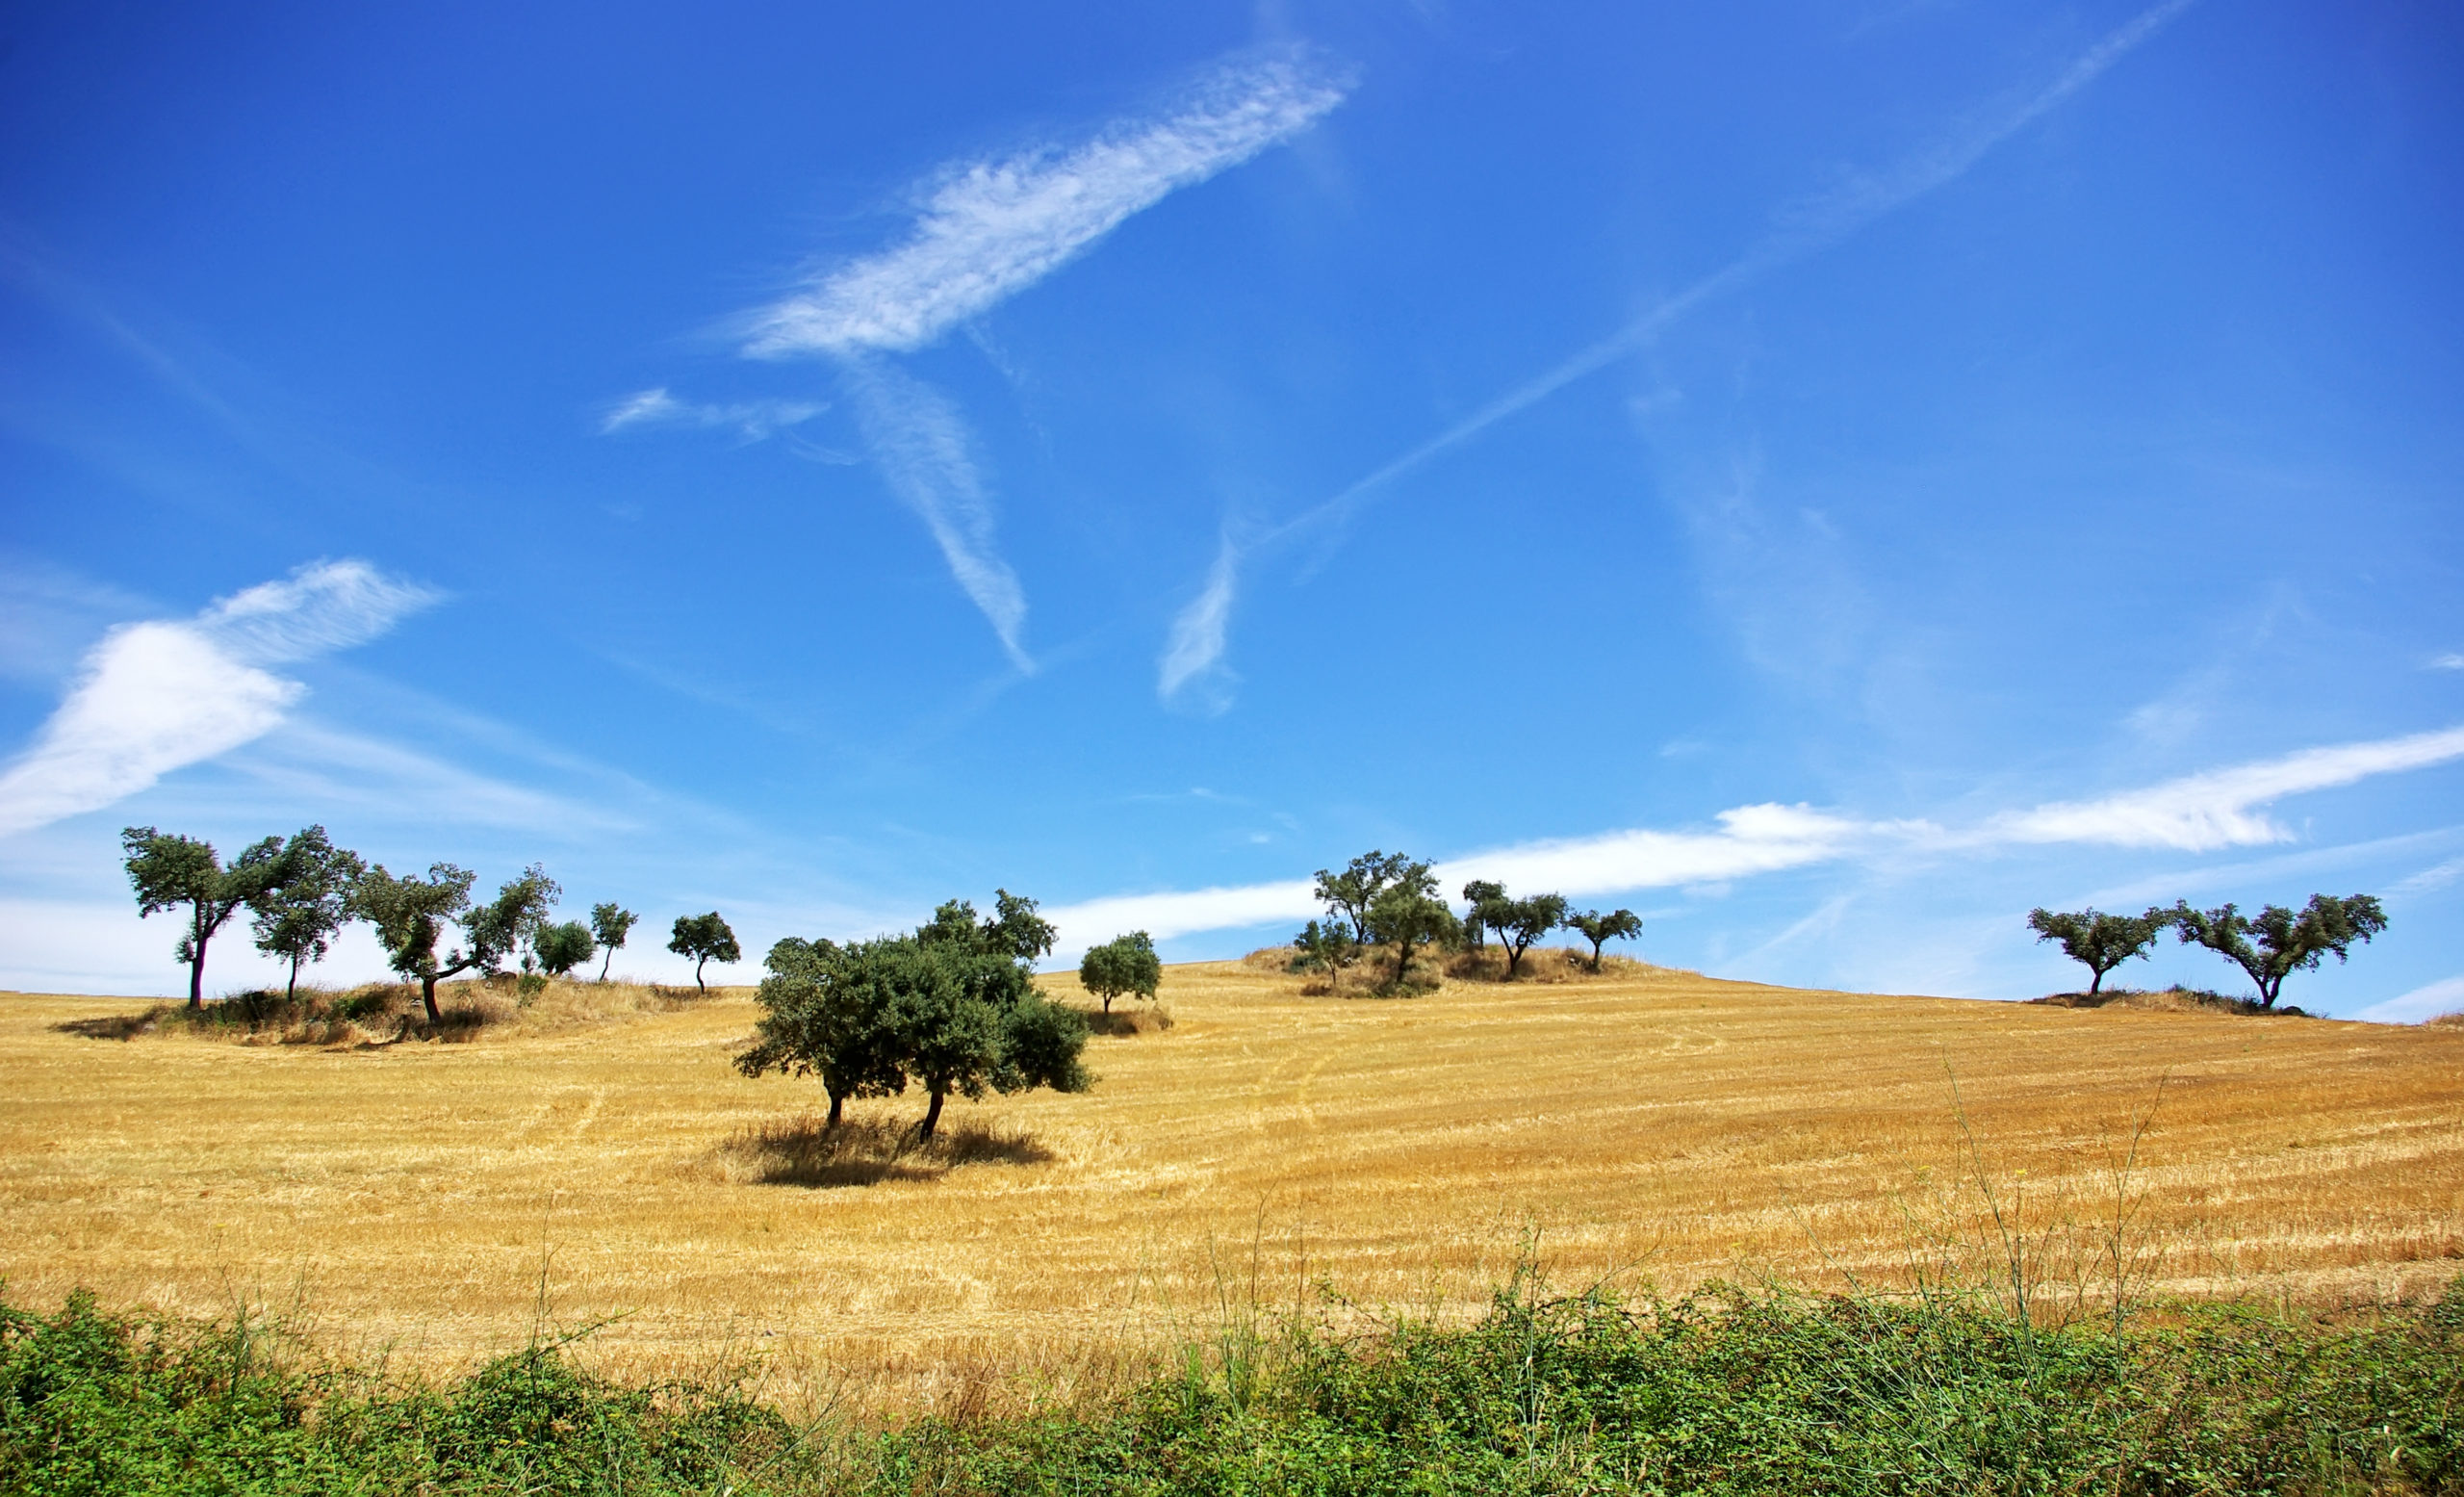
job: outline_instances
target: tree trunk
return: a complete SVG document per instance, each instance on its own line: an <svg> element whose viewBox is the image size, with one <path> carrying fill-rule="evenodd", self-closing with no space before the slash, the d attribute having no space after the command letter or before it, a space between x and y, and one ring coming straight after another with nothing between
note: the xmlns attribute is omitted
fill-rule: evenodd
<svg viewBox="0 0 2464 1497"><path fill-rule="evenodd" d="M191 991L188 1007L192 1011L200 1011L202 1004L202 975L208 937L205 927L204 909L202 903L193 905L191 959L192 974Z"/></svg>
<svg viewBox="0 0 2464 1497"><path fill-rule="evenodd" d="M830 1094L830 1106L827 1121L825 1125L827 1129L835 1129L841 1124L842 1119L844 1095L834 1092Z"/></svg>
<svg viewBox="0 0 2464 1497"><path fill-rule="evenodd" d="M295 994L297 975L301 959L295 955L292 959L286 992L286 1000L288 1004L295 1004Z"/></svg>
<svg viewBox="0 0 2464 1497"><path fill-rule="evenodd" d="M928 1141L934 1138L944 1102L946 1094L944 1089L937 1088L931 1091L928 1111L919 1128L919 1141Z"/></svg>
<svg viewBox="0 0 2464 1497"><path fill-rule="evenodd" d="M603 983L607 981L609 967L612 963L612 955L615 948L611 946L604 949L605 953L603 963L603 969L598 980Z"/></svg>
<svg viewBox="0 0 2464 1497"><path fill-rule="evenodd" d="M423 1002L428 1022L432 1027L441 1024L441 1014L435 994L438 978L437 974L429 972L421 974Z"/></svg>
<svg viewBox="0 0 2464 1497"><path fill-rule="evenodd" d="M2092 967L2092 984L2088 994L2092 996L2099 994L2101 981L2105 969Z"/></svg>
<svg viewBox="0 0 2464 1497"><path fill-rule="evenodd" d="M1102 995L1103 1012L1108 1018L1112 999L1112 994L1106 994Z"/></svg>
<svg viewBox="0 0 2464 1497"><path fill-rule="evenodd" d="M703 980L703 967L708 958L704 957L697 960L695 974L698 992L703 995L706 997L706 989Z"/></svg>
<svg viewBox="0 0 2464 1497"><path fill-rule="evenodd" d="M1601 963L1604 941L1594 941L1594 953L1591 965L1591 968L1596 974L1602 970Z"/></svg>
<svg viewBox="0 0 2464 1497"><path fill-rule="evenodd" d="M1509 968L1506 979L1511 982L1518 975L1520 958L1528 945L1527 942L1519 944L1510 938L1502 935L1501 940L1509 955Z"/></svg>

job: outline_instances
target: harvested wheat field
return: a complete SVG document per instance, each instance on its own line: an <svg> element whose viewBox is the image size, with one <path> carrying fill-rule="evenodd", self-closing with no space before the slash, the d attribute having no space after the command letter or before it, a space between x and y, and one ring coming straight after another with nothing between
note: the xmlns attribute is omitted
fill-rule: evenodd
<svg viewBox="0 0 2464 1497"><path fill-rule="evenodd" d="M213 1315L246 1301L293 1309L336 1348L442 1372L519 1342L539 1326L600 1322L585 1357L635 1375L759 1354L776 1396L905 1408L1064 1390L1120 1375L1153 1348L1330 1288L1365 1311L1473 1308L1529 1247L1561 1285L1615 1275L1630 1286L1768 1275L1804 1285L1907 1283L1916 1274L2007 1280L2013 1252L1987 1206L1990 1188L2040 1313L2058 1316L2127 1294L2242 1293L2331 1304L2422 1297L2464 1264L2464 1031L2116 1008L2094 1010L1783 990L1625 964L1590 978L1551 953L1554 982L1456 983L1408 1000L1312 994L1266 962L1168 968L1169 1029L1090 1042L1094 1091L952 1103L944 1156L832 1158L811 1138L816 1084L734 1073L756 1009L741 990L669 1008L561 998L566 1021L508 1024L467 1044L242 1045L167 1033L95 1039L93 1020L141 1004L20 994L0 995L0 1264L13 1303L44 1307L83 1284L110 1303ZM857 1140L880 1145L922 1111L914 1097L852 1104Z"/></svg>

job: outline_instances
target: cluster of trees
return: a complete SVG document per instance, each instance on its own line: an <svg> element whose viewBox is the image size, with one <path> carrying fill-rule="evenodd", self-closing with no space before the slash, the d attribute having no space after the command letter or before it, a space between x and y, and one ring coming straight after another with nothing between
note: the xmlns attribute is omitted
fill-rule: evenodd
<svg viewBox="0 0 2464 1497"><path fill-rule="evenodd" d="M1638 936L1641 919L1630 910L1575 912L1562 894L1545 893L1516 899L1500 883L1474 879L1461 890L1467 910L1459 916L1440 895L1430 863L1374 850L1352 860L1342 871L1320 869L1316 876L1316 893L1327 910L1323 918L1310 920L1294 940L1299 969L1325 971L1332 980L1372 947L1382 948L1394 965L1388 984L1403 986L1415 958L1425 949L1482 949L1493 935L1506 955L1509 981L1518 974L1520 962L1534 943L1553 930L1575 929L1592 943L1592 969L1598 970L1605 942Z"/></svg>
<svg viewBox="0 0 2464 1497"><path fill-rule="evenodd" d="M2328 953L2345 962L2350 944L2369 942L2389 923L2377 898L2369 895L2336 896L2315 893L2301 910L2267 904L2255 917L2243 916L2234 903L2200 912L2182 900L2170 909L2152 907L2140 916L2112 915L2092 909L2065 914L2034 909L2027 920L2040 942L2057 941L2066 954L2091 968L2091 994L2099 993L2103 976L2129 959L2145 957L2166 929L2174 930L2181 943L2204 946L2237 965L2256 986L2261 1008L2274 1008L2284 980L2295 971L2317 968Z"/></svg>
<svg viewBox="0 0 2464 1497"><path fill-rule="evenodd" d="M1089 1028L1080 1013L1050 1000L1034 985L1032 962L1051 951L1056 935L1032 899L999 890L993 916L980 919L968 901L946 902L915 933L850 943L789 937L771 947L757 1000L762 1010L754 1045L737 1058L738 1069L749 1077L775 1071L818 1077L830 1099L828 1126L838 1126L848 1098L900 1095L912 1083L930 1097L918 1136L933 1138L949 1094L969 1097L1045 1087L1064 1092L1084 1091L1091 1080L1080 1061Z"/></svg>
<svg viewBox="0 0 2464 1497"><path fill-rule="evenodd" d="M502 885L494 899L474 903L475 873L450 863L436 863L423 875L398 876L332 842L321 824L290 837L268 836L224 865L210 842L146 826L123 829L124 864L142 916L180 911L186 923L174 956L191 969L190 1008L201 1008L208 942L242 910L250 911L257 948L289 963L287 996L295 997L300 968L323 960L341 932L356 920L371 923L394 972L420 985L427 1020L438 1022L437 983L466 972L496 973L517 958L524 972L564 977L603 952L601 980L639 917L613 901L595 905L587 922L552 918L562 888L536 864ZM677 918L668 949L695 960L698 988L706 962L740 959L736 938L717 912Z"/></svg>

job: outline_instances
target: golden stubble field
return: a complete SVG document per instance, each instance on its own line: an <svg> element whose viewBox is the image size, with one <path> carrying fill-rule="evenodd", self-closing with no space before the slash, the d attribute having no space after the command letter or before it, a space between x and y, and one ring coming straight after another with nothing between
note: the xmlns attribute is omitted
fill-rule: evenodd
<svg viewBox="0 0 2464 1497"><path fill-rule="evenodd" d="M1902 1283L1922 1267L1991 1277L2009 1264L1982 1188L2025 1239L2043 1304L2109 1292L2118 1270L2135 1292L2255 1294L2330 1304L2423 1297L2464 1265L2464 1030L1800 992L1630 966L1606 978L1554 985L1462 985L1407 1001L1303 995L1291 976L1226 962L1168 968L1168 1033L1090 1042L1096 1090L952 1103L952 1123L986 1120L1049 1156L834 1189L762 1181L741 1140L821 1104L812 1082L741 1079L730 1065L755 1016L749 994L554 1032L364 1050L242 1045L176 1036L97 1041L58 1027L140 1003L0 994L0 1270L14 1303L47 1307L82 1284L112 1304L212 1316L247 1302L290 1311L335 1351L442 1372L517 1345L539 1325L612 1319L585 1346L596 1364L636 1375L758 1358L776 1397L905 1407L1084 1384L1258 1303L1317 1305L1322 1285L1368 1311L1464 1313L1533 1245L1554 1282L1660 1286L1768 1275L1810 1287ZM920 1097L851 1108L911 1121ZM2133 1170L2117 1173L2151 1106Z"/></svg>

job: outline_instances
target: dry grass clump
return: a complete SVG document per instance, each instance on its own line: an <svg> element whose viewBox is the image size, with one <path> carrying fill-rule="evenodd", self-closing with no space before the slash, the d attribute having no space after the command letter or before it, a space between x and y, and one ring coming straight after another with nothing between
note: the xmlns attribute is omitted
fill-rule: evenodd
<svg viewBox="0 0 2464 1497"><path fill-rule="evenodd" d="M1248 970L1276 973L1291 971L1293 963L1300 954L1297 947L1287 944L1255 949L1242 958L1240 965Z"/></svg>
<svg viewBox="0 0 2464 1497"><path fill-rule="evenodd" d="M1172 1014L1159 1005L1149 1006L1124 1007L1108 1012L1099 1008L1082 1013L1091 1034L1101 1037L1129 1038L1158 1034L1169 1030L1173 1025Z"/></svg>
<svg viewBox="0 0 2464 1497"><path fill-rule="evenodd" d="M1059 1156L1026 1133L983 1117L968 1117L944 1124L930 1141L918 1138L919 1122L891 1116L850 1116L832 1128L821 1116L807 1115L748 1124L717 1148L714 1154L729 1177L761 1184L822 1187L870 1186L890 1180L934 1180L962 1166L997 1163L1014 1165L1048 1163Z"/></svg>
<svg viewBox="0 0 2464 1497"><path fill-rule="evenodd" d="M2162 1012L2211 1012L2243 1016L2315 1017L2291 1004L2270 1009L2251 999L2231 996L2212 991L2189 989L2176 985L2165 990L2110 989L2094 993L2068 993L2052 994L2026 1001L2046 1006L2078 1009L2095 1009L2113 1006Z"/></svg>
<svg viewBox="0 0 2464 1497"><path fill-rule="evenodd" d="M1524 954L1511 980L1522 983L1551 984L1640 979L1662 969L1625 956L1604 952L1596 972L1587 947L1534 947ZM1482 948L1452 953L1445 959L1444 973L1450 979L1476 982L1507 982L1508 957L1503 948L1492 942Z"/></svg>
<svg viewBox="0 0 2464 1497"><path fill-rule="evenodd" d="M337 1049L378 1049L407 1040L452 1044L517 1035L540 1035L673 1011L701 999L698 990L627 981L584 982L503 975L439 985L439 1020L430 1023L415 984L372 984L345 989L303 984L294 994L269 991L243 992L194 1009L166 1001L141 1011L69 1020L56 1026L63 1033L125 1042L146 1037L189 1037L253 1046L299 1046Z"/></svg>

